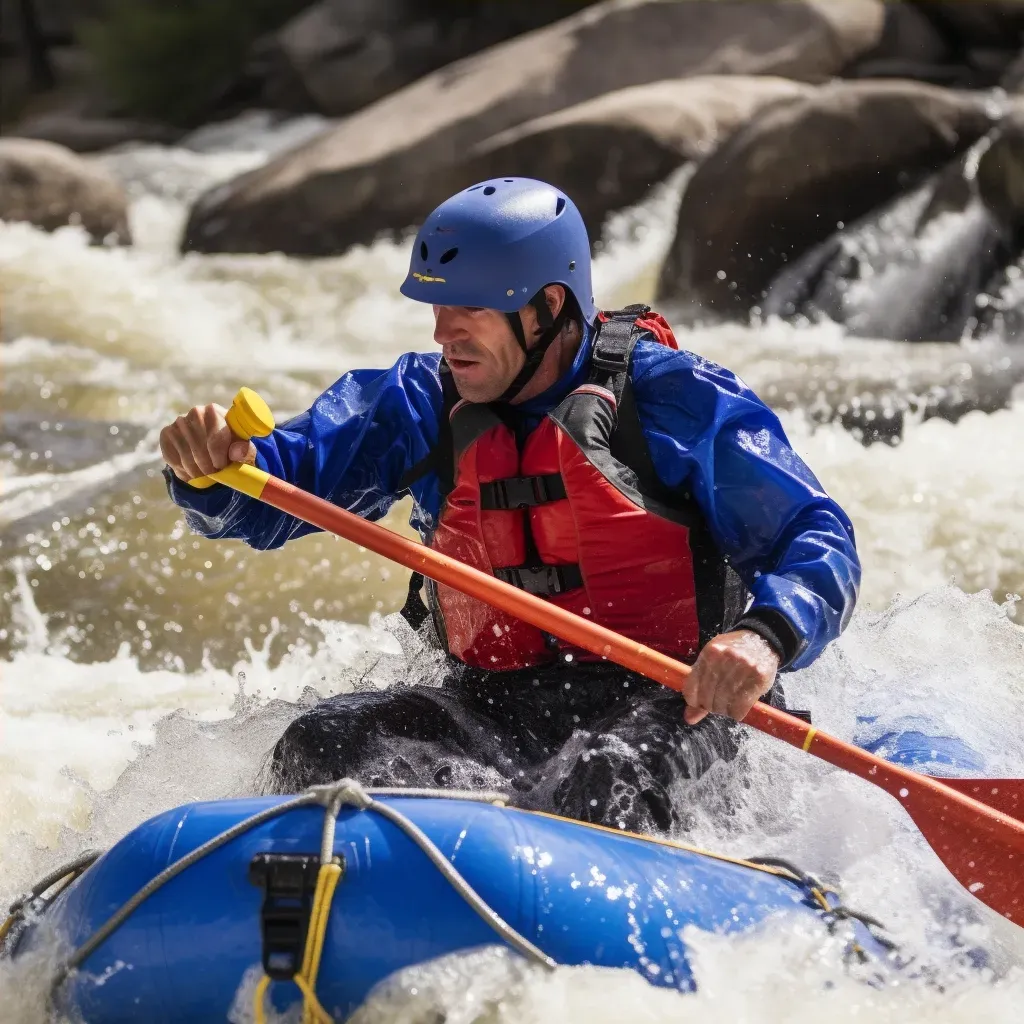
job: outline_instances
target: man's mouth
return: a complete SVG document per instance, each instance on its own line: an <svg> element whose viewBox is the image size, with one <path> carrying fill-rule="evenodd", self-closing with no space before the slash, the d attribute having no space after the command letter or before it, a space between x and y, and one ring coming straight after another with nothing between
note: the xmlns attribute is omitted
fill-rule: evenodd
<svg viewBox="0 0 1024 1024"><path fill-rule="evenodd" d="M455 370L465 370L477 364L477 360L447 356L446 361L451 368Z"/></svg>

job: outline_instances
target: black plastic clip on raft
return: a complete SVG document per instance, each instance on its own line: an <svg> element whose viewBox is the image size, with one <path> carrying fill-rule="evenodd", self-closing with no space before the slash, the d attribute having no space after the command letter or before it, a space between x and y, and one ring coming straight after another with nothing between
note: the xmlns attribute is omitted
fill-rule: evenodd
<svg viewBox="0 0 1024 1024"><path fill-rule="evenodd" d="M261 911L262 963L265 973L275 981L290 981L301 970L321 858L316 854L280 854L262 853L252 859L249 869L249 881L263 889L264 895ZM345 862L341 859L342 871Z"/></svg>

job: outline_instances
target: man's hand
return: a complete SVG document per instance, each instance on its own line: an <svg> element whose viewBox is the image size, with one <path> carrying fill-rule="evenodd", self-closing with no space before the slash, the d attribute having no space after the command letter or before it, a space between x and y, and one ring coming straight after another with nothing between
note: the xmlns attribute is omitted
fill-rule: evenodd
<svg viewBox="0 0 1024 1024"><path fill-rule="evenodd" d="M159 440L162 457L178 479L184 482L216 472L233 462L255 463L256 451L252 443L235 437L225 420L226 410L219 405L212 404L194 408L161 431Z"/></svg>
<svg viewBox="0 0 1024 1024"><path fill-rule="evenodd" d="M761 696L768 692L775 679L780 659L764 639L752 631L741 629L718 636L704 646L681 692L687 704L684 714L685 721L691 725L698 723L710 712L742 720Z"/></svg>

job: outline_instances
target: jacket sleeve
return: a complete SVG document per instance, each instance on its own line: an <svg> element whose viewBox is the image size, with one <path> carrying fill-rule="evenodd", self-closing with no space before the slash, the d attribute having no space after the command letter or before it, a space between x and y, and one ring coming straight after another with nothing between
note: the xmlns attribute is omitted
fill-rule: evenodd
<svg viewBox="0 0 1024 1024"><path fill-rule="evenodd" d="M442 398L437 372L438 356L410 353L388 370L355 370L344 375L315 401L310 409L275 429L267 438L253 438L259 468L373 521L384 515L402 492L400 481L405 471L425 457L436 442ZM314 532L318 529L257 500L218 485L202 491L188 486L164 469L171 499L185 510L186 523L195 532L213 539L238 538L259 549L277 548L290 539ZM428 490L437 486L432 477L420 483L414 522L434 514Z"/></svg>
<svg viewBox="0 0 1024 1024"><path fill-rule="evenodd" d="M861 573L852 524L840 506L830 498L803 460L794 452L776 415L732 373L695 355L641 343L634 357L634 387L638 411L657 471L665 486L690 492L703 511L713 537L754 597L739 625L759 632L781 653L783 666L792 669L808 666L847 625L856 603Z"/></svg>

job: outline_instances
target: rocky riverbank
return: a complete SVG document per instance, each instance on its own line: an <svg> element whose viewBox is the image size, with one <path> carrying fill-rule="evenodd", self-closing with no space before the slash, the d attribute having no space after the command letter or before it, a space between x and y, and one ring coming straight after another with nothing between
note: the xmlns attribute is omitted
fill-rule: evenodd
<svg viewBox="0 0 1024 1024"><path fill-rule="evenodd" d="M657 292L686 322L746 321L752 316L837 320L852 332L908 341L997 334L1012 339L1021 331L1015 290L1024 241L1024 98L1017 93L1024 74L1024 0L964 3L941 0L609 0L565 5L565 18L500 14L495 3L471 11L453 2L434 8L409 0L370 4L322 0L254 44L245 63L248 95L283 110L313 110L328 118L315 136L198 197L180 241L183 251L331 256L413 226L448 194L487 177L521 173L554 181L576 198L596 240L608 216L634 203L685 165L692 172ZM885 236L884 219L919 200L919 217L901 220L902 271L918 302L895 311L885 292L864 284L871 262L860 250ZM19 196L0 202L0 217L33 220L48 229L83 212ZM20 126L25 134L75 141L74 120L54 113ZM159 142L158 127L145 122L135 130L143 141ZM118 120L105 119L106 139L116 140Z"/></svg>

